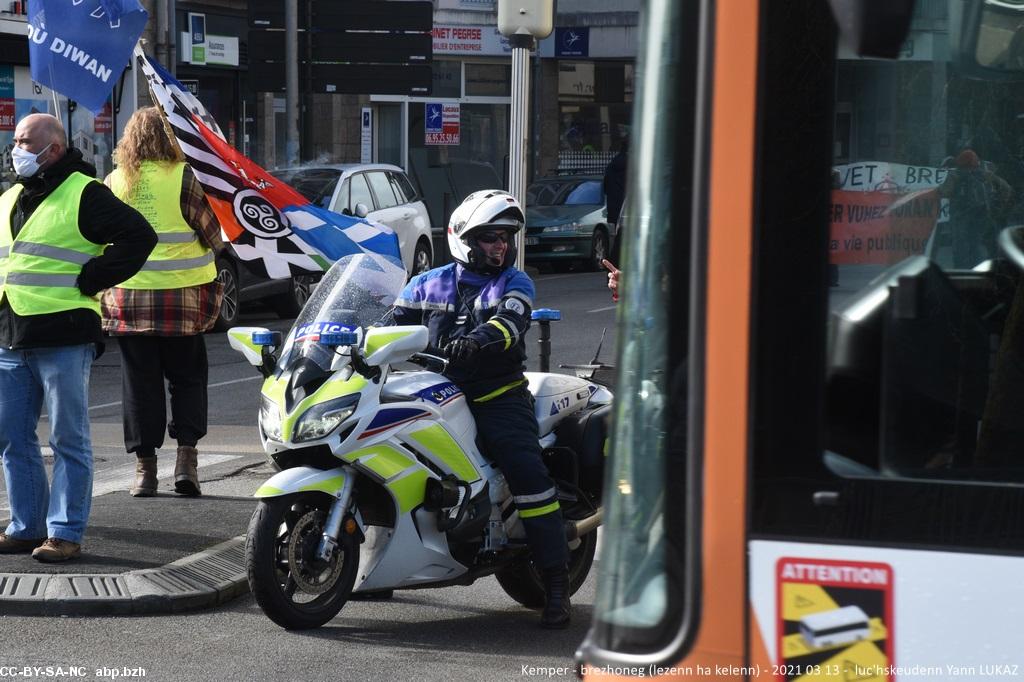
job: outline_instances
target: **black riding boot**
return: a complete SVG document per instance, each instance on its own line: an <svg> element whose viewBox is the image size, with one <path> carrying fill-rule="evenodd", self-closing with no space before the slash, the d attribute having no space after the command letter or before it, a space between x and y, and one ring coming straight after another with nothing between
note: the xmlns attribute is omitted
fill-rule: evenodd
<svg viewBox="0 0 1024 682"><path fill-rule="evenodd" d="M570 583L568 569L563 566L554 568L544 569L543 578L545 593L545 605L542 613L541 624L543 628L552 629L560 629L568 627L571 615L570 592Z"/></svg>

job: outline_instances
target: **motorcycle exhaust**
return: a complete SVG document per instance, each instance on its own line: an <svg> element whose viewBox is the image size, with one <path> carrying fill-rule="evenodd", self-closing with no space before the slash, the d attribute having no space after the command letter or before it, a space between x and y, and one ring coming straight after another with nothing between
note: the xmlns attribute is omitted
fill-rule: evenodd
<svg viewBox="0 0 1024 682"><path fill-rule="evenodd" d="M567 541L571 542L596 529L601 523L603 516L603 506L593 514L583 519L566 521L565 525Z"/></svg>

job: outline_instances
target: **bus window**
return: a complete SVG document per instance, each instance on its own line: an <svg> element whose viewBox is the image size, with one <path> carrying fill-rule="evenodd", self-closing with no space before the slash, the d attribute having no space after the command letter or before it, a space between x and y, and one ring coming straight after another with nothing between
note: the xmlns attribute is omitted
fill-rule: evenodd
<svg viewBox="0 0 1024 682"><path fill-rule="evenodd" d="M603 543L594 624L587 642L587 660L594 663L610 652L627 652L641 657L664 650L680 632L680 624L694 606L686 585L695 570L688 558L687 507L693 498L687 465L698 460L699 452L688 458L694 441L688 413L696 380L691 371L700 362L689 331L703 306L696 304L701 288L691 286L691 274L702 270L700 239L693 226L697 145L697 59L702 3L653 0L645 6L643 69L637 71L641 92L633 119L652 122L657 116L680 123L677 128L643 124L633 147L638 170L629 181L630 210L624 218L629 242L625 245L623 269L641 269L622 292L619 310L619 369L613 431L614 466L607 468L606 489L610 491L604 525L616 541Z"/></svg>

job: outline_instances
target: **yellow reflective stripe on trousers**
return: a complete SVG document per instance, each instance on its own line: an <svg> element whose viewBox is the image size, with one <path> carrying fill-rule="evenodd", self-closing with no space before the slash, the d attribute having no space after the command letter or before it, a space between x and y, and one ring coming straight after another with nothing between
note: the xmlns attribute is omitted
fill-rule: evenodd
<svg viewBox="0 0 1024 682"><path fill-rule="evenodd" d="M510 390L526 383L528 381L524 378L501 387L481 397L474 399L474 402L485 402L493 399Z"/></svg>
<svg viewBox="0 0 1024 682"><path fill-rule="evenodd" d="M500 330L505 340L505 345L503 350L507 350L512 344L512 340L511 336L509 332L501 322L492 318L486 322L494 326Z"/></svg>
<svg viewBox="0 0 1024 682"><path fill-rule="evenodd" d="M552 513L556 511L560 508L559 501L552 502L554 503L537 508L524 510L520 510L519 513L520 518L532 518Z"/></svg>

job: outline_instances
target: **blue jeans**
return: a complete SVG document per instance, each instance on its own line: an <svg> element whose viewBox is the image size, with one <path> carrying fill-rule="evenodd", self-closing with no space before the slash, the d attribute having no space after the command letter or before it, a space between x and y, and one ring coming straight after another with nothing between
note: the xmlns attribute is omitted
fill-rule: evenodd
<svg viewBox="0 0 1024 682"><path fill-rule="evenodd" d="M19 350L0 349L0 452L11 510L11 521L5 530L8 536L23 539L54 537L80 544L91 507L93 474L93 464L88 411L88 391L91 366L95 356L95 343L81 345ZM48 483L36 431L44 399L50 423L50 445L54 454L52 488Z"/></svg>

